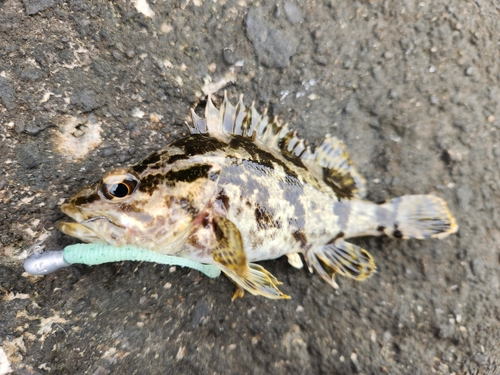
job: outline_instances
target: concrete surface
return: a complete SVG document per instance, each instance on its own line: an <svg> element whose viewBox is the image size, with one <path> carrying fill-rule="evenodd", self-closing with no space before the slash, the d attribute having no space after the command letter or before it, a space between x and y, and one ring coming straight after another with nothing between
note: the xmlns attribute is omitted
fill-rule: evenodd
<svg viewBox="0 0 500 375"><path fill-rule="evenodd" d="M182 0L178 1L0 0L0 373L35 374L500 374L500 234L499 230L500 26L498 1L435 0L279 1ZM244 92L245 100L282 117L314 146L329 132L343 139L368 183L370 200L379 201L406 193L435 193L447 200L460 225L459 233L443 241L399 241L385 238L357 240L375 256L379 273L362 284L340 278L337 292L324 283L319 276L289 266L285 258L263 264L284 283L282 290L293 298L284 302L249 296L231 303L233 286L227 278L211 280L194 271L151 264L125 263L66 269L45 277L30 277L21 269L26 250L49 231L48 248L60 248L75 241L57 232L55 225L63 216L58 206L81 186L99 179L107 169L136 161L186 133L184 125L190 107L203 103L203 90L235 80L226 87L232 99Z"/></svg>

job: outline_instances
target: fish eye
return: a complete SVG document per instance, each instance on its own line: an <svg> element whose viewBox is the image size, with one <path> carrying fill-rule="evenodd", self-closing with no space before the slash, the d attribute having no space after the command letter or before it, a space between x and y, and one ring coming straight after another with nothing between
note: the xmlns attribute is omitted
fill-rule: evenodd
<svg viewBox="0 0 500 375"><path fill-rule="evenodd" d="M130 194L130 190L129 186L125 183L118 183L120 184L115 184L110 187L108 191L109 191L110 195L111 195L118 198L122 198Z"/></svg>
<svg viewBox="0 0 500 375"><path fill-rule="evenodd" d="M103 194L107 199L112 200L121 199L131 195L136 189L139 183L139 179L130 173L126 173L117 175L117 174L110 173L104 177L101 186L101 190Z"/></svg>

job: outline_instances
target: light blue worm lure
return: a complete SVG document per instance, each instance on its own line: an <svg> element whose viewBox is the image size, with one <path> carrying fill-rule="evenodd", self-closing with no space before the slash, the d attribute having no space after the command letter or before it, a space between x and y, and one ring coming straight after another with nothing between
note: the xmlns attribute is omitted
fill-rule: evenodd
<svg viewBox="0 0 500 375"><path fill-rule="evenodd" d="M33 275L46 275L74 264L97 265L105 263L121 261L138 261L155 262L161 264L172 265L191 268L203 273L210 278L214 278L220 276L221 270L215 265L204 264L191 260L185 258L162 254L149 250L133 246L127 245L119 247L109 245L102 243L93 243L91 244L77 244L67 246L64 250L56 251L46 251L39 253L34 253L25 260L24 267L27 272Z"/></svg>

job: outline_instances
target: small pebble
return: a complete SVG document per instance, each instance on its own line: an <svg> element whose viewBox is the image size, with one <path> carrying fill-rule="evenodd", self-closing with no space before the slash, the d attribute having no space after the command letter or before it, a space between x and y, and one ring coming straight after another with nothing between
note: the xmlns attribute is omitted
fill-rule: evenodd
<svg viewBox="0 0 500 375"><path fill-rule="evenodd" d="M233 50L232 50L229 48L225 48L223 51L223 56L224 62L228 65L233 65L236 61Z"/></svg>
<svg viewBox="0 0 500 375"><path fill-rule="evenodd" d="M481 354L477 354L473 356L472 360L477 363L477 364L481 366L486 364L488 362L488 358L485 355Z"/></svg>
<svg viewBox="0 0 500 375"><path fill-rule="evenodd" d="M473 75L473 71L474 71L473 67L468 67L465 72L465 73L467 76L471 76Z"/></svg>
<svg viewBox="0 0 500 375"><path fill-rule="evenodd" d="M291 2L286 2L283 7L284 8L284 12L289 22L293 24L302 23L304 20L304 16L299 6Z"/></svg>
<svg viewBox="0 0 500 375"><path fill-rule="evenodd" d="M22 120L20 120L15 123L15 129L18 134L22 133L26 129L26 125L24 121Z"/></svg>
<svg viewBox="0 0 500 375"><path fill-rule="evenodd" d="M114 150L113 149L109 147L110 148L106 148L102 150L102 153L104 157L109 157L113 155L114 154Z"/></svg>
<svg viewBox="0 0 500 375"><path fill-rule="evenodd" d="M123 58L122 52L114 50L116 51L111 52L111 54L112 54L116 61L121 61Z"/></svg>

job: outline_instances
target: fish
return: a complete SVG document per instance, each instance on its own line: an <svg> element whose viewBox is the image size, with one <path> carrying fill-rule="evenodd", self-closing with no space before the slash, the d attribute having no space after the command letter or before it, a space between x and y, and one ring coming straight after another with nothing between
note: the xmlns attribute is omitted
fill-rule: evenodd
<svg viewBox="0 0 500 375"><path fill-rule="evenodd" d="M458 231L458 226L445 201L435 195L405 195L378 204L366 199L366 181L353 163L343 142L328 134L321 145L313 150L291 129L277 118L257 111L254 104L246 108L242 95L234 106L225 94L218 110L209 95L203 118L191 110L192 123L188 123L189 135L174 141L129 167L113 169L95 183L85 187L71 197L60 209L75 222L59 222L59 230L86 243L100 242L115 246L134 245L158 252L218 266L237 286L233 299L243 296L245 292L273 299L291 298L280 290L277 278L256 262L287 256L290 264L298 269L303 267L303 258L310 272L316 271L327 283L337 289L335 275L344 276L358 281L365 280L376 272L375 260L368 251L347 239L362 236L386 236L401 239L442 239Z"/></svg>

